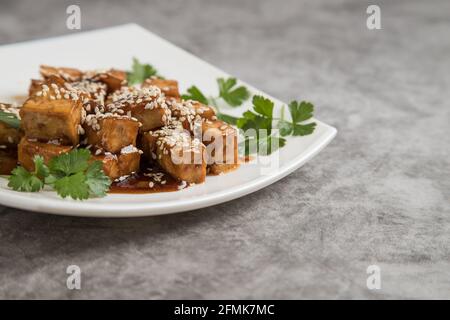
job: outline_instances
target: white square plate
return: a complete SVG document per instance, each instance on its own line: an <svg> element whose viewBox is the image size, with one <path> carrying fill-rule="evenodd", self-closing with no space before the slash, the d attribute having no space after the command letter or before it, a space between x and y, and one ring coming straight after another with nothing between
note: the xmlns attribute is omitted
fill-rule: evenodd
<svg viewBox="0 0 450 320"><path fill-rule="evenodd" d="M14 97L26 94L30 79L38 77L39 64L74 67L84 69L95 69L113 67L121 69L130 69L132 57L137 57L140 61L154 65L162 75L179 80L180 92L185 92L186 88L195 84L207 94L217 95L216 78L221 77L228 77L229 75L166 41L137 25L131 24L73 35L9 45L0 47L0 69L6 77L0 77L0 102L10 102ZM37 193L24 193L11 190L7 187L7 180L0 177L0 203L9 206L34 211L65 215L100 217L125 217L146 216L179 212L210 206L240 197L260 189L284 177L301 166L315 155L331 141L336 134L336 129L315 119L317 125L314 134L303 137L288 137L286 145L280 151L262 159L264 163L252 163L244 164L236 171L220 176L209 176L204 184L194 186L175 192L147 194L111 194L103 198L78 201L61 198L51 191L44 191ZM261 94L275 101L276 113L284 103L246 84L252 94ZM227 114L238 115L251 106L250 100L237 109L225 110ZM277 167L269 170L268 166L276 164L278 160Z"/></svg>

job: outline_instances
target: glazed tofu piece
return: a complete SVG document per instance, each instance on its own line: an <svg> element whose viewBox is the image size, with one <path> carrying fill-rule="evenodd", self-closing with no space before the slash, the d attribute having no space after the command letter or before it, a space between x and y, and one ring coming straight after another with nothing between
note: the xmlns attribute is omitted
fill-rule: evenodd
<svg viewBox="0 0 450 320"><path fill-rule="evenodd" d="M128 118L125 116L96 117L95 115L88 115L83 126L85 132L85 136L87 140L86 144L91 145L98 149L99 148L107 152L114 153L118 153L123 148L130 145L132 146L136 146L136 139L138 134L140 123L134 119Z"/></svg>
<svg viewBox="0 0 450 320"><path fill-rule="evenodd" d="M172 99L167 102L172 114L172 118L177 120L181 122L184 128L190 131L193 133L196 123L204 121L209 120L213 121L217 119L214 109L199 102L190 100L184 101L177 101L176 99Z"/></svg>
<svg viewBox="0 0 450 320"><path fill-rule="evenodd" d="M10 125L4 122L0 122L0 148L9 148L17 146L20 140L22 133L20 129ZM9 104L4 104L0 103L0 111L6 113L11 114L11 117L17 117L19 112L19 108L14 107Z"/></svg>
<svg viewBox="0 0 450 320"><path fill-rule="evenodd" d="M117 154L106 153L102 155L93 156L93 159L98 160L103 162L103 169L106 175L113 180L118 179L121 177L130 175L138 171L139 169L141 152L135 148L127 148L130 150L124 150L124 152Z"/></svg>
<svg viewBox="0 0 450 320"><path fill-rule="evenodd" d="M74 89L69 86L61 85L54 82L42 85L42 90L37 93L26 101L20 110L21 124L27 138L43 141L58 140L63 144L70 145L68 144L76 145L79 141L80 124L83 105L82 100L87 97L84 93Z"/></svg>
<svg viewBox="0 0 450 320"><path fill-rule="evenodd" d="M54 67L45 65L41 65L40 68L40 72L43 78L46 79L50 77L51 76L58 76L63 78L64 80L69 81L80 81L82 78L83 74L80 70L72 68L60 67Z"/></svg>
<svg viewBox="0 0 450 320"><path fill-rule="evenodd" d="M165 95L166 97L179 98L180 98L179 88L178 87L178 83L176 80L172 80L162 79L154 77L155 78L152 78L146 79L142 85L142 87L146 87L155 86L159 88Z"/></svg>
<svg viewBox="0 0 450 320"><path fill-rule="evenodd" d="M34 95L38 92L42 90L42 85L44 84L44 80L36 79L31 79L31 82L29 88L29 96L33 96Z"/></svg>
<svg viewBox="0 0 450 320"><path fill-rule="evenodd" d="M0 149L0 174L3 175L9 175L11 172L17 165L18 160L17 159L17 150Z"/></svg>
<svg viewBox="0 0 450 320"><path fill-rule="evenodd" d="M78 91L83 93L83 106L86 113L95 113L96 108L102 108L105 102L107 95L107 85L101 82L97 82L90 80L85 79L81 81L76 82L66 83L64 86L70 88L70 90Z"/></svg>
<svg viewBox="0 0 450 320"><path fill-rule="evenodd" d="M131 87L124 87L120 90L115 92L107 98L106 112L110 112L114 114L118 114L127 115L138 120L142 125L139 132L143 132L159 128L168 124L171 118L171 113L165 101L164 96L159 88L155 87L143 88L139 89Z"/></svg>
<svg viewBox="0 0 450 320"><path fill-rule="evenodd" d="M127 74L125 71L114 69L107 70L95 70L86 72L83 77L84 79L88 79L105 84L107 87L107 93L109 94L121 89L122 86L127 86Z"/></svg>
<svg viewBox="0 0 450 320"><path fill-rule="evenodd" d="M26 169L30 171L34 171L34 156L39 155L43 157L46 164L54 157L59 155L65 153L69 152L72 148L72 146L64 146L56 144L50 143L45 143L32 140L31 141L24 137L21 140L18 147L18 162Z"/></svg>
<svg viewBox="0 0 450 320"><path fill-rule="evenodd" d="M204 121L202 124L202 141L206 147L207 160L208 166L208 172L213 175L218 175L235 169L239 166L238 157L238 153L237 130L223 121L218 120L216 121Z"/></svg>
<svg viewBox="0 0 450 320"><path fill-rule="evenodd" d="M181 181L185 181L189 183L201 183L205 181L206 175L206 169L205 146L197 139L191 138L190 133L181 127L173 128L164 127L160 130L143 134L142 139L143 150L146 157L155 161L167 172L173 177Z"/></svg>

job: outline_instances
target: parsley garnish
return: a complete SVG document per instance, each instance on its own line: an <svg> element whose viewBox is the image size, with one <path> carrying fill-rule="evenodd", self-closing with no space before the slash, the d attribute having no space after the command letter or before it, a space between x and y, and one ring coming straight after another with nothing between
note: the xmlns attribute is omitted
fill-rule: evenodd
<svg viewBox="0 0 450 320"><path fill-rule="evenodd" d="M131 85L143 83L145 80L153 76L158 76L156 77L162 78L158 73L157 71L152 65L148 64L141 64L137 58L133 58L133 63L131 72L127 72L127 79L129 84Z"/></svg>
<svg viewBox="0 0 450 320"><path fill-rule="evenodd" d="M275 151L286 144L286 139L282 137L290 135L297 136L309 135L313 132L316 126L316 122L308 123L304 122L310 120L313 115L314 108L311 103L303 101L302 102L292 101L289 105L289 110L291 115L292 121L288 121L284 119L284 106L281 113L281 118L273 118L274 103L270 100L261 96L254 96L252 101L253 103L253 111L247 111L243 113L242 117L236 120L236 125L245 132L244 140L240 145L241 150L246 155L257 153L261 155L267 155ZM275 128L279 129L280 137L273 134L273 121L278 121ZM221 115L222 118L227 117L227 115ZM260 130L263 130L264 135L262 135ZM232 116L232 120L237 119ZM252 144L250 142L257 142Z"/></svg>
<svg viewBox="0 0 450 320"><path fill-rule="evenodd" d="M242 86L236 86L236 78L230 78L226 79L220 78L217 81L219 88L219 96L229 104L230 106L235 107L240 106L243 102L249 98L250 94L246 87Z"/></svg>
<svg viewBox="0 0 450 320"><path fill-rule="evenodd" d="M0 121L5 123L10 126L17 129L20 127L20 120L16 115L12 113L6 112L0 110Z"/></svg>
<svg viewBox="0 0 450 320"><path fill-rule="evenodd" d="M64 198L68 197L81 200L94 196L100 197L105 195L111 183L110 179L106 176L103 170L101 161L91 161L91 155L89 151L85 149L75 149L67 153L60 155L51 159L47 167L44 163L44 159L40 156L35 156L33 160L35 165L35 172L29 172L21 166L14 169L9 179L8 186L17 191L35 192L40 191L46 185L53 187L57 194Z"/></svg>
<svg viewBox="0 0 450 320"><path fill-rule="evenodd" d="M311 103L303 101L302 102L292 101L289 105L289 110L292 118L292 122L287 121L283 119L278 122L278 127L282 136L290 135L291 133L295 136L302 136L311 134L314 130L316 126L315 122L304 124L304 121L311 119L313 116L314 107Z"/></svg>
<svg viewBox="0 0 450 320"><path fill-rule="evenodd" d="M210 102L202 92L195 86L191 86L191 87L187 89L188 94L183 94L182 97L183 99L188 100L194 100L202 103L207 105L211 103Z"/></svg>

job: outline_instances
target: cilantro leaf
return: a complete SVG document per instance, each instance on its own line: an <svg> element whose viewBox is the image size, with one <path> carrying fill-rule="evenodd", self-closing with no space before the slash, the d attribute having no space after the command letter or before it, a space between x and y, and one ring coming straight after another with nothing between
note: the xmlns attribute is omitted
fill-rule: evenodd
<svg viewBox="0 0 450 320"><path fill-rule="evenodd" d="M293 125L289 122L285 120L280 120L277 124L277 129L278 127L281 136L287 136L291 134L293 130Z"/></svg>
<svg viewBox="0 0 450 320"><path fill-rule="evenodd" d="M259 139L258 148L258 154L265 156L270 154L282 147L286 145L286 139L285 139L281 137L272 136L268 136L262 139Z"/></svg>
<svg viewBox="0 0 450 320"><path fill-rule="evenodd" d="M253 107L255 111L256 112L268 118L272 119L273 115L273 113L274 103L270 100L261 96L256 95L255 97L254 95L252 102L254 107Z"/></svg>
<svg viewBox="0 0 450 320"><path fill-rule="evenodd" d="M289 105L289 109L291 114L293 124L294 123L302 122L309 119L313 116L314 107L311 103L304 101L300 102L300 103L296 101L292 101Z"/></svg>
<svg viewBox="0 0 450 320"><path fill-rule="evenodd" d="M316 123L311 123L303 125L299 124L295 124L294 126L293 133L294 136L303 136L308 135L314 132L316 125Z"/></svg>
<svg viewBox="0 0 450 320"><path fill-rule="evenodd" d="M304 101L300 102L300 103L296 101L292 101L289 105L289 109L291 114L292 120L292 132L294 136L303 136L308 135L314 132L316 126L315 122L305 124L301 123L312 118L313 116L314 107L311 103Z"/></svg>
<svg viewBox="0 0 450 320"><path fill-rule="evenodd" d="M246 111L245 113L244 111L243 117L237 120L237 124L238 128L242 129L245 131L249 131L247 130L252 129L256 130L256 136L259 136L259 130L266 130L268 136L269 135L271 134L272 126L272 120L273 119L262 116L256 114L250 111Z"/></svg>
<svg viewBox="0 0 450 320"><path fill-rule="evenodd" d="M44 163L44 159L42 156L36 155L33 160L35 165L35 175L40 178L45 179L49 174L49 169Z"/></svg>
<svg viewBox="0 0 450 320"><path fill-rule="evenodd" d="M20 119L14 114L7 112L1 111L0 109L0 122L4 122L5 123L11 127L18 129L20 126Z"/></svg>
<svg viewBox="0 0 450 320"><path fill-rule="evenodd" d="M88 168L88 160L90 159L91 155L89 151L85 149L75 149L67 153L58 156L51 159L49 163L49 167L52 173L57 173L65 175L75 174Z"/></svg>
<svg viewBox="0 0 450 320"><path fill-rule="evenodd" d="M103 165L101 161L93 161L89 166L86 172L86 183L88 186L91 194L101 197L101 196L105 196L111 184L111 180L104 173L102 167Z"/></svg>
<svg viewBox="0 0 450 320"><path fill-rule="evenodd" d="M78 172L78 173L58 179L54 182L53 186L58 195L65 199L68 196L76 200L78 199L81 200L89 198L89 187L86 181L86 175L82 172Z"/></svg>
<svg viewBox="0 0 450 320"><path fill-rule="evenodd" d="M217 113L216 115L218 119L223 121L227 123L232 125L236 125L239 118L229 115L221 113Z"/></svg>
<svg viewBox="0 0 450 320"><path fill-rule="evenodd" d="M240 106L243 102L249 98L250 94L246 87L242 86L235 87L237 82L236 78L230 78L226 79L222 78L218 78L217 81L219 88L219 96L225 100L229 105L235 107Z"/></svg>
<svg viewBox="0 0 450 320"><path fill-rule="evenodd" d="M24 167L19 166L14 169L11 173L12 173L9 178L8 187L12 188L13 190L25 192L36 192L41 190L44 186L44 182L37 177L37 176L23 168Z"/></svg>
<svg viewBox="0 0 450 320"><path fill-rule="evenodd" d="M181 95L184 100L194 100L204 104L207 105L209 104L208 100L204 94L195 86L191 86L191 87L187 89L188 94Z"/></svg>
<svg viewBox="0 0 450 320"><path fill-rule="evenodd" d="M127 73L127 79L129 84L131 85L143 83L145 80L153 76L158 76L157 71L152 65L148 64L141 64L137 58L133 58L133 60L132 71Z"/></svg>

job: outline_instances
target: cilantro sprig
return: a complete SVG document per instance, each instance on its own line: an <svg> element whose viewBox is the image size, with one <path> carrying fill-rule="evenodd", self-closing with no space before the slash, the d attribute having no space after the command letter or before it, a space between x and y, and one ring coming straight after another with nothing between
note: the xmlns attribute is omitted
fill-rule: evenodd
<svg viewBox="0 0 450 320"><path fill-rule="evenodd" d="M128 72L127 73L127 79L129 84L131 85L143 83L145 80L153 76L157 77L162 78L162 76L158 74L157 70L151 65L149 64L142 64L137 58L133 58L132 70Z"/></svg>
<svg viewBox="0 0 450 320"><path fill-rule="evenodd" d="M0 110L0 122L3 122L12 127L18 129L20 126L20 120L16 115L12 113L6 112Z"/></svg>
<svg viewBox="0 0 450 320"><path fill-rule="evenodd" d="M236 78L231 77L229 78L217 78L218 92L218 96L211 96L207 97L205 94L204 95L198 87L192 86L187 89L187 93L183 94L182 98L186 100L195 100L200 102L204 104L212 105L218 109L219 109L218 100L221 99L230 107L238 107L250 97L250 91L244 86L238 86Z"/></svg>
<svg viewBox="0 0 450 320"><path fill-rule="evenodd" d="M111 182L109 178L105 174L103 170L101 161L91 161L91 155L89 151L85 149L75 149L67 153L63 154L53 158L49 161L48 166L44 164L44 159L40 156L35 156L33 160L35 167L34 171L30 172L20 166L14 169L9 179L8 186L17 191L32 192L36 192L42 190L46 184L51 187L63 198L70 197L76 200L80 200L87 199L92 196L99 197L105 196L110 186Z"/></svg>

